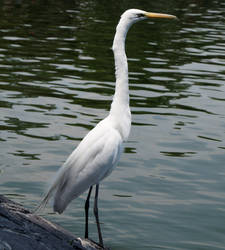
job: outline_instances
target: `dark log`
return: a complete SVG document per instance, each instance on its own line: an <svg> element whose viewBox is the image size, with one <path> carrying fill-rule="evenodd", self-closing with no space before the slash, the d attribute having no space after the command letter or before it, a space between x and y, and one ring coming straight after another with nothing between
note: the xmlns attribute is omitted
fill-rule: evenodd
<svg viewBox="0 0 225 250"><path fill-rule="evenodd" d="M12 201L1 195L0 196L0 250L75 250L90 250L103 249L93 242L89 240L77 238L72 235L72 234L61 227L48 221L45 219L33 213L19 204Z"/></svg>

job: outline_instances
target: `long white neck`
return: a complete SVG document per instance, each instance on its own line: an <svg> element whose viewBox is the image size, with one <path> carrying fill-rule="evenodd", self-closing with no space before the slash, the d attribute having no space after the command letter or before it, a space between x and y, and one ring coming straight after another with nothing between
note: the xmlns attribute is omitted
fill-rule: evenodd
<svg viewBox="0 0 225 250"><path fill-rule="evenodd" d="M129 107L129 96L128 75L128 68L127 59L125 51L125 45L126 35L129 28L129 25L124 22L122 18L117 26L116 31L116 32L113 43L113 48L115 64L115 69L116 81L115 92L111 109L112 111L115 102L119 102L122 105L128 105Z"/></svg>
<svg viewBox="0 0 225 250"><path fill-rule="evenodd" d="M115 63L115 69L116 81L115 92L112 104L111 103L110 115L113 116L119 125L123 135L124 140L128 137L130 129L131 118L129 104L129 97L128 74L128 68L127 59L125 51L125 45L126 35L128 30L130 26L129 20L122 18L117 26L115 35L113 43L113 48Z"/></svg>

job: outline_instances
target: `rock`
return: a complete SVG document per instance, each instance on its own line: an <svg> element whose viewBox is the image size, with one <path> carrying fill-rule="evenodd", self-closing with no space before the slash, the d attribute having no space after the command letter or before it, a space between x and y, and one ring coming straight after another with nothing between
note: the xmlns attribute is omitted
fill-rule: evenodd
<svg viewBox="0 0 225 250"><path fill-rule="evenodd" d="M52 223L45 219L33 213L19 204L12 201L1 195L0 196L0 250L75 250L102 250L103 248L98 245L94 242L90 240L86 239L75 238L72 234L61 227L57 225Z"/></svg>

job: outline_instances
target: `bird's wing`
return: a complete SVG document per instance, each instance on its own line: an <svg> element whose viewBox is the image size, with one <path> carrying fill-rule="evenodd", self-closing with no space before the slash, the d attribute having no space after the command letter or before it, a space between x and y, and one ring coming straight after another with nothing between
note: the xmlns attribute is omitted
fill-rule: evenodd
<svg viewBox="0 0 225 250"><path fill-rule="evenodd" d="M63 211L71 200L77 197L84 192L91 186L98 183L109 174L110 174L114 167L117 163L119 159L120 155L122 151L122 140L121 136L117 130L111 126L109 126L106 122L95 127L92 131L90 131L87 135L81 142L76 149L70 156L64 165L62 170L58 173L56 192L54 202L54 210L60 213Z"/></svg>

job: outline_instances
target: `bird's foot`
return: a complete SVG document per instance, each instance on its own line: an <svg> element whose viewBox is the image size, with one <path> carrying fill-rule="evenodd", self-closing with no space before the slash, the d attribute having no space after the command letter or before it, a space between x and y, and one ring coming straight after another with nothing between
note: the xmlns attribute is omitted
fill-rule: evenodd
<svg viewBox="0 0 225 250"><path fill-rule="evenodd" d="M109 248L102 246L96 242L91 239L86 239L88 238L83 239L79 238L78 239L83 247L84 247L91 250L110 250Z"/></svg>

